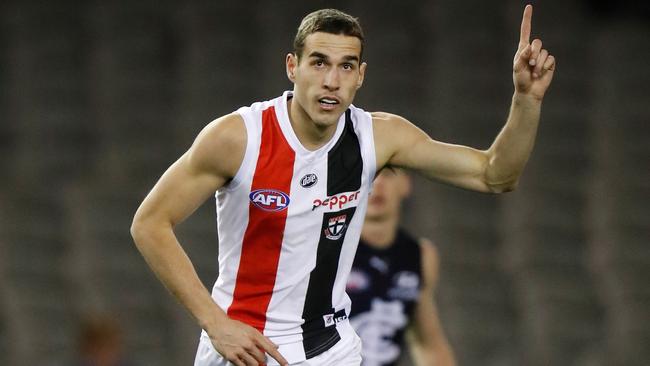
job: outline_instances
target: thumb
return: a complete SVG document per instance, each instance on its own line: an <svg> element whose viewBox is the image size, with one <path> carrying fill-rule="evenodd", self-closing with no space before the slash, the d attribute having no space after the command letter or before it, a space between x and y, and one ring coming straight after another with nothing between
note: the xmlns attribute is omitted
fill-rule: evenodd
<svg viewBox="0 0 650 366"><path fill-rule="evenodd" d="M528 67L528 62L531 56L532 52L532 48L531 44L528 44L524 49L517 53L515 57L513 68L515 72L518 72L523 70L524 68Z"/></svg>

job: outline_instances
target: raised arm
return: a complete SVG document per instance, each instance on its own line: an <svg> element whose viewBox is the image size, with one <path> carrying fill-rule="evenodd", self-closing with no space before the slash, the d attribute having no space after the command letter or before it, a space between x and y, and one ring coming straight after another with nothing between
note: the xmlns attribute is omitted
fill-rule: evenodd
<svg viewBox="0 0 650 366"><path fill-rule="evenodd" d="M542 99L551 82L555 68L555 59L543 48L539 38L529 44L532 12L532 5L525 8L521 26L519 45L513 61L513 78L515 89L509 115L505 125L492 144L486 151L463 146L443 143L432 139L404 118L386 113L373 113L374 131L378 166L396 166L414 170L431 179L468 189L484 192L499 193L514 189L533 148L539 120Z"/></svg>
<svg viewBox="0 0 650 366"><path fill-rule="evenodd" d="M434 299L435 289L437 284L439 261L437 251L430 241L426 239L422 239L420 244L422 249L422 274L423 282L419 300L414 311L414 317L407 333L407 339L412 356L417 366L455 366L456 362L451 348L445 335L439 319Z"/></svg>
<svg viewBox="0 0 650 366"><path fill-rule="evenodd" d="M236 365L256 365L267 361L263 351L267 352L282 364L287 364L273 344L254 328L229 318L217 305L199 279L193 266L173 232L174 227L192 213L209 197L233 177L241 164L246 146L246 130L240 115L232 114L210 123L199 135L190 149L167 170L144 200L135 215L131 229L132 235L137 247L152 270L166 287L188 310L198 323L208 334L218 352Z"/></svg>

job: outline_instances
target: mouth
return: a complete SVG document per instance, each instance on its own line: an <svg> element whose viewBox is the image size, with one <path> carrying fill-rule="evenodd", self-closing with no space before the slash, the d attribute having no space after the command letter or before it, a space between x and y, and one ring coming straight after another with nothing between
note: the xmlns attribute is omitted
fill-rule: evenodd
<svg viewBox="0 0 650 366"><path fill-rule="evenodd" d="M318 100L321 109L326 110L332 110L336 108L340 103L340 102L337 98L327 96L329 97L323 97L319 99Z"/></svg>

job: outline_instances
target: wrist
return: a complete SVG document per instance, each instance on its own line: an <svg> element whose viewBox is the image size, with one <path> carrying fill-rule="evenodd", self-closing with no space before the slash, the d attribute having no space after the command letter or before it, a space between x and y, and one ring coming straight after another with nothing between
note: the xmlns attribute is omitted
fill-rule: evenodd
<svg viewBox="0 0 650 366"><path fill-rule="evenodd" d="M540 106L543 100L543 96L537 96L530 93L526 93L515 91L514 95L512 100L513 104L519 105L532 106Z"/></svg>
<svg viewBox="0 0 650 366"><path fill-rule="evenodd" d="M199 326L209 334L213 334L225 321L229 319L227 315L215 304L214 308L209 311L207 315L199 319Z"/></svg>

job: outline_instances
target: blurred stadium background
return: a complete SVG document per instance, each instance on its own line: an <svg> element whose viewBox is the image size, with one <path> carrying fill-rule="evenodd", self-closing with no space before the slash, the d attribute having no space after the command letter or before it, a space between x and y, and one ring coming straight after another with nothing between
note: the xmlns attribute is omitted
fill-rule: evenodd
<svg viewBox="0 0 650 366"><path fill-rule="evenodd" d="M370 110L386 110L407 116L436 139L486 148L504 123L512 91L511 70L523 1L338 1L286 2L193 0L183 1L4 1L0 3L0 318L0 365L70 365L77 351L81 319L92 314L109 314L122 329L127 353L135 365L189 365L193 359L199 328L154 278L132 244L128 228L136 207L166 167L188 148L197 132L209 121L253 101L271 98L291 87L284 74L284 60L300 18L319 7L337 7L360 17L367 35L368 76L355 104ZM499 197L474 194L417 180L415 195L406 208L406 227L436 240L443 260L437 300L445 327L461 365L650 365L650 352L650 28L648 3L625 1L534 1L533 32L558 59L558 74L545 101L537 145L518 191ZM216 274L216 239L213 201L206 202L178 231L203 281L210 289Z"/></svg>

